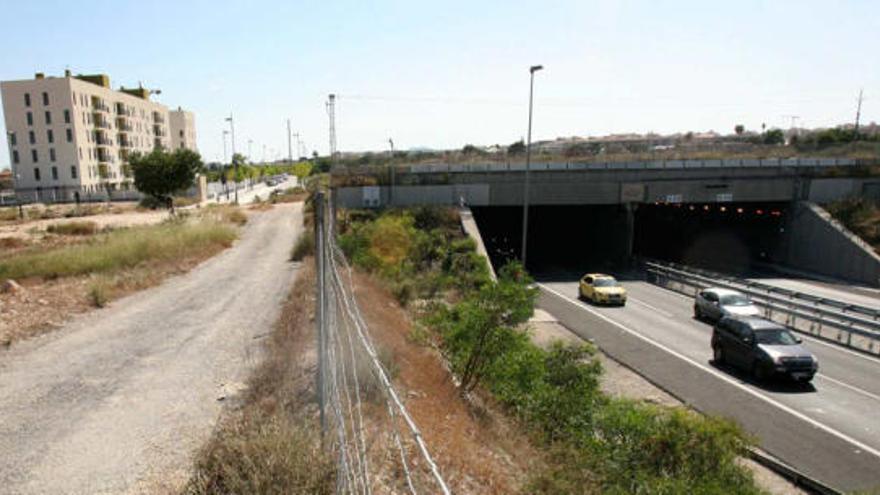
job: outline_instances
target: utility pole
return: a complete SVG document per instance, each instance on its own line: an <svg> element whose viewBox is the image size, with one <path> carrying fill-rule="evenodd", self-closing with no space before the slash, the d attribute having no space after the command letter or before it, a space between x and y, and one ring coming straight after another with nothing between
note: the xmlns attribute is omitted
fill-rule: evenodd
<svg viewBox="0 0 880 495"><path fill-rule="evenodd" d="M291 123L289 117L287 120L287 126L288 148L288 158L291 163L293 162L292 151L292 144Z"/></svg>
<svg viewBox="0 0 880 495"><path fill-rule="evenodd" d="M227 144L226 137L229 133L228 129L222 131L223 145L223 164L225 165L227 162L228 157L227 152Z"/></svg>
<svg viewBox="0 0 880 495"><path fill-rule="evenodd" d="M329 118L329 151L331 162L331 164L335 164L335 162L337 151L335 119L335 102L336 94L329 94L328 101L326 105Z"/></svg>
<svg viewBox="0 0 880 495"><path fill-rule="evenodd" d="M860 115L863 98L863 89L860 89L857 106L857 111L856 115L854 128L855 134L855 138L857 141L858 136L860 121Z"/></svg>
<svg viewBox="0 0 880 495"><path fill-rule="evenodd" d="M533 99L534 75L537 71L542 70L544 66L538 65L529 67L530 75L529 110L526 158L526 163L524 187L523 209L522 245L521 250L521 261L524 269L526 268L527 254L528 222L530 174L530 160Z"/></svg>
<svg viewBox="0 0 880 495"><path fill-rule="evenodd" d="M390 151L391 155L389 163L390 169L390 180L389 201L389 205L393 206L394 197L395 177L395 166L393 162L394 158L394 144L392 138L389 138L388 140L390 147Z"/></svg>
<svg viewBox="0 0 880 495"><path fill-rule="evenodd" d="M248 139L248 160L252 161L251 148L253 142L252 139Z"/></svg>
<svg viewBox="0 0 880 495"><path fill-rule="evenodd" d="M235 204L238 205L238 164L234 157L235 157L235 144L234 125L234 121L232 113L230 113L230 116L226 119L230 124L231 145L235 178Z"/></svg>

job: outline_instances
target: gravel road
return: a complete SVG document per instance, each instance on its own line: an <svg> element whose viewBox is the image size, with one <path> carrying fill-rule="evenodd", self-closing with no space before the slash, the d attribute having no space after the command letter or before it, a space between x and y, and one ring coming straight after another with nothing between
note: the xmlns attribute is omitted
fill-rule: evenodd
<svg viewBox="0 0 880 495"><path fill-rule="evenodd" d="M226 397L238 390L259 353L260 336L269 332L293 279L296 267L287 261L293 241L301 229L302 203L278 205L272 210L251 216L238 244L190 272L158 286L114 302L110 307L75 318L59 331L0 352L0 493L29 494L90 494L143 492L187 476L191 455L210 434Z"/></svg>

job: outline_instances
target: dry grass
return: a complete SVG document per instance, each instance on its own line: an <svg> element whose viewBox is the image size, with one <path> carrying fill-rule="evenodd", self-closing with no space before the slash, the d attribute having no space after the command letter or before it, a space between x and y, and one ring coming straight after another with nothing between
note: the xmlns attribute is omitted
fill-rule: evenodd
<svg viewBox="0 0 880 495"><path fill-rule="evenodd" d="M46 231L49 233L61 235L70 235L87 236L96 234L99 231L98 226L95 222L87 221L74 221L64 223L52 224L47 227Z"/></svg>
<svg viewBox="0 0 880 495"><path fill-rule="evenodd" d="M25 240L17 237L2 237L0 240L0 249L8 250L15 249L19 249L27 246L28 244Z"/></svg>
<svg viewBox="0 0 880 495"><path fill-rule="evenodd" d="M322 451L313 406L313 381L315 361L311 317L315 277L313 263L306 262L300 270L295 283L283 307L281 316L265 345L265 357L249 379L242 406L226 417L212 438L197 456L194 473L184 492L189 495L222 493L329 494L335 491L335 465L332 459Z"/></svg>

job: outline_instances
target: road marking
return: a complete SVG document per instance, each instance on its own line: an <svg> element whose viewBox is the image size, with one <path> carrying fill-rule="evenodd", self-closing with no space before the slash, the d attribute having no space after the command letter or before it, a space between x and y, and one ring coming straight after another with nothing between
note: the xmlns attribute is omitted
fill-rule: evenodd
<svg viewBox="0 0 880 495"><path fill-rule="evenodd" d="M669 318L673 318L674 316L673 314L652 305L631 297L628 300L636 303L646 307L652 310Z"/></svg>
<svg viewBox="0 0 880 495"><path fill-rule="evenodd" d="M862 450L880 458L880 451L865 444L851 437L809 417L798 411L758 392L740 383L716 370L680 353L633 330L590 308L543 284L537 285L581 309L589 312L607 322L648 343L721 379L753 396L798 418L828 433L857 447Z"/></svg>
<svg viewBox="0 0 880 495"><path fill-rule="evenodd" d="M816 377L817 376L823 379L827 380L870 398L880 401L880 396L846 383L823 374L817 373Z"/></svg>

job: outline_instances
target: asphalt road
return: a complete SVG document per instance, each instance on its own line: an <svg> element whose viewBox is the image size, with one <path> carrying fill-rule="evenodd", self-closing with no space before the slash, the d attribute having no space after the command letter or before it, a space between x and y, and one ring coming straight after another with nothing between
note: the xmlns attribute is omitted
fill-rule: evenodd
<svg viewBox="0 0 880 495"><path fill-rule="evenodd" d="M288 261L289 251L301 228L301 203L281 205L250 218L239 243L186 274L167 281L159 286L116 301L107 308L75 318L59 331L0 352L0 493L29 494L94 494L151 491L162 484L160 480L186 476L192 452L209 436L223 404L219 399L238 391L259 352L259 337L269 332L292 282L295 266Z"/></svg>
<svg viewBox="0 0 880 495"><path fill-rule="evenodd" d="M746 374L713 365L710 345L711 325L693 319L692 300L680 294L637 280L623 282L629 293L628 305L622 308L597 307L577 300L577 273L547 277L542 282L541 306L582 337L592 339L609 354L701 411L731 417L759 438L762 448L808 475L837 488L850 490L880 487L880 361L806 336L805 343L820 359L820 369L811 386L782 383L759 384Z"/></svg>

